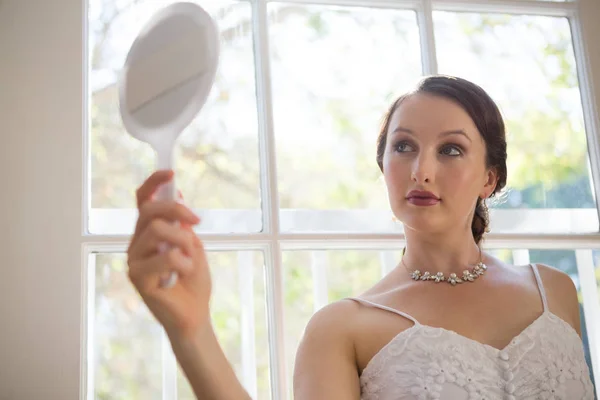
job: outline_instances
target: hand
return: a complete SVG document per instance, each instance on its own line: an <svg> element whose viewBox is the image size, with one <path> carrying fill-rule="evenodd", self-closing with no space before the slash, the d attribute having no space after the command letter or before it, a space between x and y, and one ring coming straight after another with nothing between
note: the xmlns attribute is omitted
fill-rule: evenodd
<svg viewBox="0 0 600 400"><path fill-rule="evenodd" d="M193 231L192 226L199 223L200 219L186 206L176 201L152 201L153 195L159 186L173 178L173 171L156 171L138 189L136 193L139 215L135 230L127 252L128 256L129 278L154 316L164 327L168 335L184 338L193 336L210 324L209 302L212 288L209 268L202 243ZM170 288L160 288L160 278L166 276L172 271L178 272L179 276L176 284ZM165 242L170 246L166 252L159 252L160 242Z"/></svg>

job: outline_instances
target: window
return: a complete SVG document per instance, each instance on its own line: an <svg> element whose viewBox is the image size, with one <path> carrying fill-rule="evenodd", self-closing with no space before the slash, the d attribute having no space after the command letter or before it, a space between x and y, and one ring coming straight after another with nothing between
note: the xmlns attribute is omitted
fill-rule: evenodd
<svg viewBox="0 0 600 400"><path fill-rule="evenodd" d="M176 371L177 365L169 353L170 345L163 336L160 328L129 281L127 275L126 258L122 253L108 252L91 254L88 258L88 282L96 293L88 298L90 346L93 360L88 367L88 393L91 398L111 399L116 398L146 399L158 398L169 390L180 399L194 399L191 389L182 372ZM211 273L215 287L221 288L212 298L211 316L224 352L247 387L260 398L269 398L270 392L268 338L265 306L264 257L261 251L243 250L239 251L212 251L209 256L212 269Z"/></svg>
<svg viewBox="0 0 600 400"><path fill-rule="evenodd" d="M215 284L212 314L219 338L240 379L255 399L291 399L291 376L297 343L310 316L324 304L363 291L396 266L402 244L402 227L392 220L384 187L375 160L375 144L380 120L389 103L421 75L438 72L462 76L483 86L499 104L507 121L509 140L509 192L492 208L492 230L485 248L506 261L517 263L544 262L568 272L579 290L586 355L596 381L600 383L600 246L594 239L599 230L597 198L600 180L597 136L576 2L487 0L432 2L428 0L332 1L197 1L213 15L221 30L222 55L216 81L206 106L181 138L177 151L177 183L187 201L204 219L198 230L209 251ZM135 222L134 190L153 169L151 148L130 138L123 129L117 109L116 74L137 31L153 12L173 1L88 0L89 113L86 229L87 331L86 389L88 398L193 398L190 389L177 367L165 337L126 280L124 252Z"/></svg>

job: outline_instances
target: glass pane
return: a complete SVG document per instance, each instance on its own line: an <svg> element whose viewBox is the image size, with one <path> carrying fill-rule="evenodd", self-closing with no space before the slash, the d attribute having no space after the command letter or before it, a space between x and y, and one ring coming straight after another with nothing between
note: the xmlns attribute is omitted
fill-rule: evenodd
<svg viewBox="0 0 600 400"><path fill-rule="evenodd" d="M284 305L285 327L286 365L288 373L288 389L292 384L292 375L297 348L305 327L312 315L324 305L349 296L357 296L375 284L386 274L397 266L401 257L401 250L391 249L388 251L348 250L289 251L283 252ZM578 289L581 303L581 286L575 250L539 250L533 249L516 250L494 249L485 251L510 264L525 265L531 262L551 265L569 274ZM590 258L590 265L579 265L579 269L594 268L600 286L600 251L594 251L592 260L592 250L578 250L580 259ZM590 354L589 339L586 329L585 315L581 304L581 325L585 354L590 371L592 371ZM291 388L287 399L293 399Z"/></svg>
<svg viewBox="0 0 600 400"><path fill-rule="evenodd" d="M108 399L162 399L162 387L161 328L149 311L127 278L126 256L122 254L97 254L91 256L91 265L95 267L95 285L90 289L94 307L89 312L93 328L91 344L94 376L95 398ZM255 251L208 252L213 282L213 296L211 302L211 317L219 340L238 377L255 399L270 399L270 379L263 253ZM193 392L180 369L177 382L179 399L195 399Z"/></svg>
<svg viewBox="0 0 600 400"><path fill-rule="evenodd" d="M94 309L89 311L89 318L93 318L93 342L87 345L92 346L94 378L94 399L134 399L143 398L161 400L162 395L161 329L129 282L126 273L125 255L98 254L91 256L96 267L95 271L90 269L89 274L95 274L95 287L89 288L94 298Z"/></svg>
<svg viewBox="0 0 600 400"><path fill-rule="evenodd" d="M176 169L177 186L183 193L186 203L197 210L204 218L199 230L214 232L259 232L262 228L260 201L256 92L250 3L245 1L213 0L198 2L213 16L221 31L221 54L216 80L206 104L191 125L181 134L176 151ZM89 225L90 232L100 234L127 234L132 232L135 221L135 189L155 168L154 154L148 145L130 137L123 128L118 109L117 77L130 45L141 28L155 12L174 1L170 0L146 0L136 1L90 0L89 19L89 60L91 180L90 184L91 205Z"/></svg>
<svg viewBox="0 0 600 400"><path fill-rule="evenodd" d="M403 10L269 3L269 32L278 177L281 213L281 226L283 231L347 230L346 223L354 229L373 230L371 211L383 211L387 223L390 219L387 198L380 172L375 160L378 129L385 110L396 96L410 87L421 74L420 38L415 12ZM360 224L347 223L352 218L364 219Z"/></svg>
<svg viewBox="0 0 600 400"><path fill-rule="evenodd" d="M306 325L313 314L326 304L350 296L356 296L376 283L390 266L386 259L399 259L400 252L392 252L389 258L389 252L350 250L331 251L287 251L283 253L283 269L285 332L286 366L289 393L287 399L293 399L292 388L292 375L294 366L296 351Z"/></svg>
<svg viewBox="0 0 600 400"><path fill-rule="evenodd" d="M500 232L592 232L598 230L598 219L595 207L578 80L569 23L568 19L554 17L434 12L435 33L440 72L463 77L481 85L500 106L507 124L508 152L508 190L503 199L494 205L503 217L493 229ZM504 210L522 210L512 218Z"/></svg>

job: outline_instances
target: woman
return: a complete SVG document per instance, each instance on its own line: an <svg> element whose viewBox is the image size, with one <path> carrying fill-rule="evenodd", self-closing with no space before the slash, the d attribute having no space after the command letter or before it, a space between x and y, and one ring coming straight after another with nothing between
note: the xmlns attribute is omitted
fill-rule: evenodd
<svg viewBox="0 0 600 400"><path fill-rule="evenodd" d="M297 353L294 380L294 399L593 399L593 390L582 347L578 303L575 286L567 275L546 265L511 266L481 251L480 243L488 225L486 200L501 191L507 182L505 127L498 108L483 89L463 79L435 75L422 80L415 90L397 99L387 113L378 141L377 162L384 176L393 213L404 225L407 244L398 266L374 286L358 297L345 299L326 306L311 318ZM153 174L138 190L139 219L129 251L130 278L157 319L165 326L177 357L197 396L203 399L237 399L248 398L224 356L209 321L210 279L203 246L189 228L200 221L182 204L148 202L156 187L171 178L171 173L164 171ZM172 269L182 274L174 289L158 289L160 276ZM156 247L163 240L175 246L170 252L160 255ZM166 222L181 220L183 229Z"/></svg>

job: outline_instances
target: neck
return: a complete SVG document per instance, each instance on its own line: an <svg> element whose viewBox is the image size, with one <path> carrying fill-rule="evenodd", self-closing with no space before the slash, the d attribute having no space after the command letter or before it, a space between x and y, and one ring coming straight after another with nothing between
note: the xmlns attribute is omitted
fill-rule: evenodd
<svg viewBox="0 0 600 400"><path fill-rule="evenodd" d="M470 269L480 261L480 250L470 231L466 232L453 232L450 234L439 235L425 234L406 229L406 251L403 257L404 264L411 272L418 269L422 272L428 271L432 274L443 272L446 277L455 272L460 277L465 269Z"/></svg>

